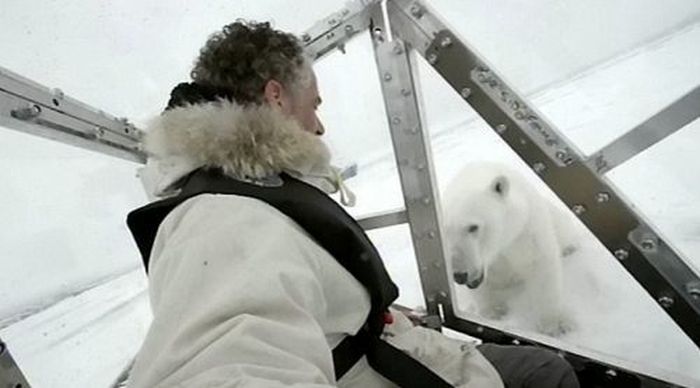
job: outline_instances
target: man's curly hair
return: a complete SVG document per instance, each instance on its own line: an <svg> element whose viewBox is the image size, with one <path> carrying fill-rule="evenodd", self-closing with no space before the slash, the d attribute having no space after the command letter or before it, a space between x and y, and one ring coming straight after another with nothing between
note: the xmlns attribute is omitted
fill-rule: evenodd
<svg viewBox="0 0 700 388"><path fill-rule="evenodd" d="M237 20L211 36L203 47L191 73L191 77L195 83L208 87L223 89L239 104L259 104L263 102L264 89L267 82L273 79L292 89L304 78L308 63L298 39L291 34L272 29L269 22L260 23Z"/></svg>

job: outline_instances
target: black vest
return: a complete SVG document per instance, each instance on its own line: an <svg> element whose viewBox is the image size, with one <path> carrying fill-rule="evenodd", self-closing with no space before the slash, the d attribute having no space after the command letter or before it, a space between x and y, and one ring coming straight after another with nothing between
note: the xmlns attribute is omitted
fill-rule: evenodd
<svg viewBox="0 0 700 388"><path fill-rule="evenodd" d="M389 276L376 249L357 222L342 209L336 202L323 192L314 187L285 174L281 175L282 185L278 187L267 187L241 181L227 177L217 169L199 169L183 179L180 193L176 196L155 202L131 212L126 220L139 249L147 271L151 251L159 225L172 210L186 200L203 193L231 194L254 198L265 202L292 219L362 284L370 295L371 309L365 325L357 335L347 337L332 351L337 380L365 354L373 368L402 387L416 386L435 387L447 386L445 382L412 359L379 338L384 326L384 318L389 306L398 296L398 289ZM407 377L406 368L414 370L425 369L419 376Z"/></svg>

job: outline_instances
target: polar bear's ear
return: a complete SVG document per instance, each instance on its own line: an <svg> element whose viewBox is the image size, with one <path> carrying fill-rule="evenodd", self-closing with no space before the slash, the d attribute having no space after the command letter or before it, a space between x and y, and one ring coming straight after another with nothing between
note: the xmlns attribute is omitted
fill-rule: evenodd
<svg viewBox="0 0 700 388"><path fill-rule="evenodd" d="M510 186L508 179L504 176L497 176L499 177L495 178L491 185L491 187L492 191L496 193L500 196L506 196L509 190L509 186Z"/></svg>

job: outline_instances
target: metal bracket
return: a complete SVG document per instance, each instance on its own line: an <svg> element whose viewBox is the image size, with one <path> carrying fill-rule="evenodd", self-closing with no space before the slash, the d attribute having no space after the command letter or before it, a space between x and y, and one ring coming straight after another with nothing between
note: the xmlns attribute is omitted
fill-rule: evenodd
<svg viewBox="0 0 700 388"><path fill-rule="evenodd" d="M690 92L614 141L588 158L586 164L599 174L604 174L677 131L697 119L700 115L700 87L697 87Z"/></svg>
<svg viewBox="0 0 700 388"><path fill-rule="evenodd" d="M332 14L316 23L301 35L301 40L310 56L315 60L319 59L336 48L344 52L345 43L361 32L367 29L369 25L369 13L371 8L375 5L379 4L380 0L356 0L347 3L345 7L339 11Z"/></svg>
<svg viewBox="0 0 700 388"><path fill-rule="evenodd" d="M115 118L64 95L62 91L55 89L50 89L26 79L0 67L0 125L26 133L35 135L144 164L146 157L140 145L143 134L125 119Z"/></svg>

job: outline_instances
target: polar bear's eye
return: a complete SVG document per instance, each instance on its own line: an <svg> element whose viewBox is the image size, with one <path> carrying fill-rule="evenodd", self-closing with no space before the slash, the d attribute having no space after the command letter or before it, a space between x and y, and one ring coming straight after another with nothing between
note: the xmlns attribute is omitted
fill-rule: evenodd
<svg viewBox="0 0 700 388"><path fill-rule="evenodd" d="M473 233L471 234L478 232L479 228L479 226L474 224L470 225L469 224L467 231L468 229L468 233Z"/></svg>

